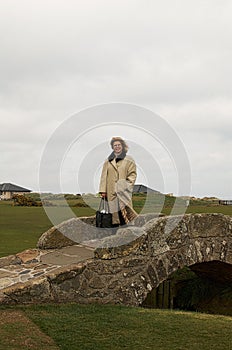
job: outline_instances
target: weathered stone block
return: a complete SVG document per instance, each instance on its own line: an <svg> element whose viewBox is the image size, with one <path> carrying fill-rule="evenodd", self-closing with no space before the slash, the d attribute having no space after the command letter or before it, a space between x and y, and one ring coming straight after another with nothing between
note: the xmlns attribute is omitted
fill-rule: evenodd
<svg viewBox="0 0 232 350"><path fill-rule="evenodd" d="M16 257L20 259L22 263L29 263L35 261L39 261L40 255L40 251L37 249L29 249L17 254L16 253Z"/></svg>
<svg viewBox="0 0 232 350"><path fill-rule="evenodd" d="M80 263L76 265L71 265L59 268L48 273L47 272L47 276L52 284L59 284L65 281L65 280L69 280L74 278L78 275L82 273L86 267L87 264L84 262L85 263Z"/></svg>
<svg viewBox="0 0 232 350"><path fill-rule="evenodd" d="M10 303L10 299L12 304L13 304L35 303L52 301L53 297L51 293L50 285L46 278L36 278L31 280L24 283L19 283L17 284L4 289L2 292L3 293L8 297L7 299L8 303Z"/></svg>
<svg viewBox="0 0 232 350"><path fill-rule="evenodd" d="M100 276L95 276L95 277L91 279L89 283L89 287L95 289L104 289L102 288L107 287Z"/></svg>
<svg viewBox="0 0 232 350"><path fill-rule="evenodd" d="M20 259L15 255L11 255L9 256L0 258L0 268L3 267L9 266L10 265L14 265L21 264L21 259Z"/></svg>

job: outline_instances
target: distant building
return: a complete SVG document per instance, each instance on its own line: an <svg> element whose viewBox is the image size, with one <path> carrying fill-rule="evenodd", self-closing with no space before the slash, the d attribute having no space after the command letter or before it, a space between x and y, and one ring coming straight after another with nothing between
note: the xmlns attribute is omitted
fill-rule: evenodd
<svg viewBox="0 0 232 350"><path fill-rule="evenodd" d="M16 194L24 195L26 193L31 192L31 190L24 188L14 184L8 183L2 183L4 184L0 184L0 199L7 200L12 199L12 197Z"/></svg>
<svg viewBox="0 0 232 350"><path fill-rule="evenodd" d="M219 204L222 205L232 205L232 200L219 200Z"/></svg>
<svg viewBox="0 0 232 350"><path fill-rule="evenodd" d="M142 184L135 184L133 189L133 193L157 193L157 194L161 192L152 189Z"/></svg>

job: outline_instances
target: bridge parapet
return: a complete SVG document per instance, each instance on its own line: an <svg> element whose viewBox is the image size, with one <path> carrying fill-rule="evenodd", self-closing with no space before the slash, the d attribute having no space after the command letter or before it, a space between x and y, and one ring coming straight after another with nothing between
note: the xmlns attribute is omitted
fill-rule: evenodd
<svg viewBox="0 0 232 350"><path fill-rule="evenodd" d="M187 214L182 217L178 216L164 217L151 220L140 229L141 231L137 238L131 242L120 246L105 248L98 248L95 252L96 257L103 259L110 259L125 256L130 254L141 255L146 255L151 257L160 256L166 253L176 251L176 252L185 250L185 257L190 259L187 264L213 260L227 261L231 263L232 254L230 245L232 237L232 217L221 214ZM133 233L133 227L123 229L119 230L118 235L126 236Z"/></svg>

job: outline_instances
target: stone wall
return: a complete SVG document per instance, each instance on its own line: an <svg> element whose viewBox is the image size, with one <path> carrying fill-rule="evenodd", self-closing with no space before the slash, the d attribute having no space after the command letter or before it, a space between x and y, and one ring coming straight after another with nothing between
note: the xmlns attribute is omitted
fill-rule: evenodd
<svg viewBox="0 0 232 350"><path fill-rule="evenodd" d="M49 302L65 302L69 301L81 303L107 303L133 305L140 305L145 299L148 293L166 279L171 274L179 268L192 265L215 261L223 262L226 268L227 279L232 280L232 218L221 214L189 214L182 217L177 216L157 218L149 221L138 230L142 230L142 234L129 243L118 247L99 248L95 249L95 257L78 264L61 267L41 278L36 278L23 284L19 284L2 290L0 296L0 300L3 304ZM133 231L136 227L130 227L119 230L118 236L125 234L125 230Z"/></svg>
<svg viewBox="0 0 232 350"><path fill-rule="evenodd" d="M60 248L78 243L80 244L89 242L96 239L99 241L104 239L108 237L109 244L109 236L115 235L118 230L104 229L96 228L95 225L96 225L95 216L89 216L91 217L72 218L63 222L60 224L51 228L42 235L39 240L37 244L37 248L42 249L55 249ZM163 216L163 214L155 213L146 214L140 215L134 220L133 225L133 236L137 227L143 227L146 223L152 219L158 218ZM106 245L107 240L105 240Z"/></svg>

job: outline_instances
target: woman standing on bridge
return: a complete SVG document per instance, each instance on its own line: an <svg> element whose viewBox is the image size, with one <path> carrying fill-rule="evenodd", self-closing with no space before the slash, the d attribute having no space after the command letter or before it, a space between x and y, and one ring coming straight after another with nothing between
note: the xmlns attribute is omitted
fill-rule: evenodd
<svg viewBox="0 0 232 350"><path fill-rule="evenodd" d="M107 199L110 211L112 214L112 222L113 226L125 225L137 217L137 214L134 210L132 204L132 196L133 188L137 175L135 162L132 157L127 155L128 147L125 141L120 137L112 137L110 144L113 151L105 161L103 167L100 182L99 192L102 198Z"/></svg>

